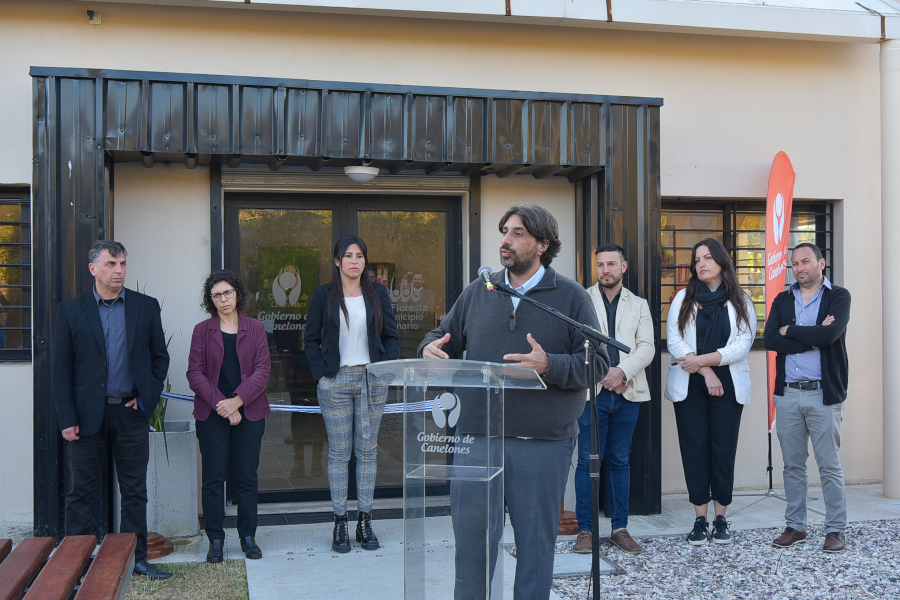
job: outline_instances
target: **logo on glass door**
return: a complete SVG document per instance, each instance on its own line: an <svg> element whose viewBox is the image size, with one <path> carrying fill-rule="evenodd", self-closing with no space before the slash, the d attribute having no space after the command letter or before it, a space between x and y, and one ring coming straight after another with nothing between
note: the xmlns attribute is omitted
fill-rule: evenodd
<svg viewBox="0 0 900 600"><path fill-rule="evenodd" d="M274 279L272 285L273 300L275 305L284 307L294 305L297 301L301 292L301 279L299 271L294 265L289 265L282 268Z"/></svg>

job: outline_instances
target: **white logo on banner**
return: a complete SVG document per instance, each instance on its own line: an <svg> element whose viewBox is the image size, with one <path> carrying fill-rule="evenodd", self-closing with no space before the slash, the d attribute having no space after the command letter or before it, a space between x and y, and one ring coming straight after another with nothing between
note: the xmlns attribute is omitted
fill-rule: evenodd
<svg viewBox="0 0 900 600"><path fill-rule="evenodd" d="M784 232L785 221L784 206L784 200L782 194L778 193L775 199L774 206L774 214L775 218L774 235L776 245L779 244Z"/></svg>
<svg viewBox="0 0 900 600"><path fill-rule="evenodd" d="M295 304L300 296L301 288L301 280L298 269L291 264L282 268L274 280L272 286L273 299L275 304L282 307Z"/></svg>
<svg viewBox="0 0 900 600"><path fill-rule="evenodd" d="M432 414L435 424L440 428L447 426L454 427L458 421L461 409L461 405L457 396L449 392L445 392L436 398L433 403L432 410ZM448 415L445 411L449 411Z"/></svg>

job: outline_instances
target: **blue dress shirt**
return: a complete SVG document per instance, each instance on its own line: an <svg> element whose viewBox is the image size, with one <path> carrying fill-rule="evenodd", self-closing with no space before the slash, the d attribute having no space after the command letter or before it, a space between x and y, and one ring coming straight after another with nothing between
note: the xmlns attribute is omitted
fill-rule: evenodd
<svg viewBox="0 0 900 600"><path fill-rule="evenodd" d="M514 289L523 295L529 290L536 286L542 279L546 270L542 264L535 274L530 279L520 286ZM514 310L516 310L520 299L516 297L511 298L513 304ZM508 270L504 270L505 276L506 284L510 285Z"/></svg>
<svg viewBox="0 0 900 600"><path fill-rule="evenodd" d="M134 395L134 383L130 369L127 340L124 293L120 293L118 297L109 301L102 299L94 287L93 292L97 305L106 344L107 364L108 368L106 394L111 397L126 397Z"/></svg>
<svg viewBox="0 0 900 600"><path fill-rule="evenodd" d="M799 354L788 354L785 359L785 382L818 381L822 380L820 349L815 349ZM815 326L818 315L824 288L831 289L832 285L826 276L822 285L808 302L804 304L801 291L796 281L791 287L795 300L794 305L796 322L796 326Z"/></svg>

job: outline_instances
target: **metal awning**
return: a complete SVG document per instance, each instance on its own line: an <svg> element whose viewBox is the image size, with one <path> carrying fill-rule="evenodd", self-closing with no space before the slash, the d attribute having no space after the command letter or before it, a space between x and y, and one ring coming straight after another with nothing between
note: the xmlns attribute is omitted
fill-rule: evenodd
<svg viewBox="0 0 900 600"><path fill-rule="evenodd" d="M208 165L215 155L233 167L241 162L264 162L275 170L286 164L313 168L366 164L386 169L395 174L406 169L423 169L427 174L454 170L466 175L482 172L503 177L516 173L543 177L560 174L576 181L607 166L607 130L612 105L662 106L662 99L430 87L408 87L351 83L145 72L105 71L32 67L31 74L39 82L54 78L60 92L98 109L101 146L116 162L141 161L149 167L156 162L184 162L187 166Z"/></svg>
<svg viewBox="0 0 900 600"><path fill-rule="evenodd" d="M33 67L33 261L35 490L35 531L41 535L60 535L64 530L65 479L61 465L65 464L58 430L50 386L52 323L58 302L90 289L92 280L83 262L92 241L111 235L115 163L138 160L151 167L156 162L183 162L189 167L210 164L210 228L211 268L221 268L221 164L264 163L274 170L286 164L317 168L367 163L397 172L418 168L429 174L457 171L470 176L469 239L477 247L481 229L480 175L526 173L538 178L556 174L574 180L577 268L582 280L590 280L592 250L600 239L618 242L633 257L628 286L659 307L660 137L660 99L490 90L398 86L185 74ZM648 460L641 486L658 505L659 485L658 460ZM648 444L658 452L659 398L653 400L657 435L644 432ZM651 385L659 385L659 359L651 371ZM478 252L469 257L477 270ZM100 510L109 519L108 504Z"/></svg>

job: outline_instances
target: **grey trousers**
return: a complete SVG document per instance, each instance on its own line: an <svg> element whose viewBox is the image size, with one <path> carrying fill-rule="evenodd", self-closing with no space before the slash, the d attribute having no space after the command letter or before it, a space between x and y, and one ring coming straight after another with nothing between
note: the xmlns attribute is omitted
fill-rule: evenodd
<svg viewBox="0 0 900 600"><path fill-rule="evenodd" d="M451 481L451 511L456 539L456 569L454 597L458 600L477 600L485 598L485 580L493 577L497 555L493 551L502 534L502 523L492 521L487 524L484 512L484 484L492 487L491 493L502 491L514 532L517 556L514 589L514 600L542 600L550 597L557 530L576 438L554 441L506 437L504 444L504 475L502 483L497 477L489 483ZM489 543L492 550L489 565L484 564L484 549ZM455 464L463 464L474 458L461 454Z"/></svg>
<svg viewBox="0 0 900 600"><path fill-rule="evenodd" d="M372 512L377 463L377 438L387 398L388 387L375 377L368 377L365 365L341 367L334 378L322 377L317 386L317 396L326 426L329 445L328 456L328 477L335 515L345 515L349 483L349 464L352 449L356 453L357 462L356 471L358 511Z"/></svg>
<svg viewBox="0 0 900 600"><path fill-rule="evenodd" d="M785 513L786 525L798 531L806 531L808 483L807 475L808 440L812 441L814 455L819 471L826 511L824 523L826 533L846 531L847 520L845 486L839 454L840 444L840 430L844 404L824 405L822 390L804 391L785 387L783 396L774 396L777 413L776 427L784 461L783 473L787 506Z"/></svg>

